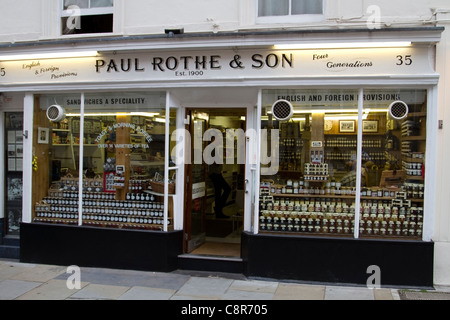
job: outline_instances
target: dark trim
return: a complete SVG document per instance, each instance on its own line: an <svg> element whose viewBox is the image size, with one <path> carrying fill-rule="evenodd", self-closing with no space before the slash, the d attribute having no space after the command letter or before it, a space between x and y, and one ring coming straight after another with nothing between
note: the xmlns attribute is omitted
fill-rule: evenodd
<svg viewBox="0 0 450 320"><path fill-rule="evenodd" d="M89 44L96 43L100 44L112 42L128 41L126 42L165 39L179 40L196 38L209 39L217 39L229 37L234 39L250 37L278 36L321 34L336 34L359 33L366 33L370 35L381 33L398 32L443 32L445 27L434 26L436 27L416 27L373 29L373 30L361 28L343 29L313 29L291 30L280 30L248 31L227 32L213 33L191 33L175 34L171 35L165 34L139 35L135 36L102 36L101 38L95 37L91 38L73 39L44 40L29 42L20 42L0 44L0 49L9 48L31 47L44 46L57 46L66 45L71 46L83 44Z"/></svg>
<svg viewBox="0 0 450 320"><path fill-rule="evenodd" d="M372 274L367 273L368 267L374 265L379 266L381 271L381 287L408 287L433 288L434 243L417 241L375 240L327 238L273 235L255 235L244 232L242 242L243 242L244 272L246 276L284 280L293 280L305 282L337 283L348 284L367 285L367 280Z"/></svg>
<svg viewBox="0 0 450 320"><path fill-rule="evenodd" d="M351 284L365 286L371 274L367 273L368 266L375 265L381 268L381 287L394 287L433 288L434 250L434 242L329 238L274 235L255 235L244 232L241 241L242 259L225 259L220 260L209 257L193 257L182 255L182 231L168 232L151 232L40 224L22 224L20 242L20 262L43 264L137 270L159 272L170 272L180 269L242 273L247 277L313 283Z"/></svg>
<svg viewBox="0 0 450 320"><path fill-rule="evenodd" d="M5 232L5 226L4 222L5 220L4 218L0 218L0 245L3 244L3 239Z"/></svg>
<svg viewBox="0 0 450 320"><path fill-rule="evenodd" d="M21 248L20 261L25 263L48 264L64 266L76 265L82 267L90 267L137 270L159 272L170 272L176 270L178 266L178 255L182 253L182 232L153 232L82 227L40 224L23 224L21 226Z"/></svg>

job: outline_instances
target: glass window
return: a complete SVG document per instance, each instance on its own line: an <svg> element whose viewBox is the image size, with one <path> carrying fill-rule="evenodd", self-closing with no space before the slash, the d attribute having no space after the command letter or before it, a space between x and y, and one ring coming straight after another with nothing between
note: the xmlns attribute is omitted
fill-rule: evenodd
<svg viewBox="0 0 450 320"><path fill-rule="evenodd" d="M64 118L51 121L42 118L41 130L49 132L50 140L42 146L50 151L49 168L44 166L38 169L36 175L50 175L48 183L42 183L38 191L34 185L33 195L37 203L35 210L35 222L67 224L112 228L148 230L170 230L173 225L173 213L165 206L164 191L166 125L165 104L165 93L109 93L89 94L85 96L84 117L81 117L80 107L81 103L80 95L41 96L40 101L41 106L39 113L45 115L48 111L49 102L63 107ZM81 218L79 214L79 201L80 191L83 200ZM169 228L164 228L166 221Z"/></svg>
<svg viewBox="0 0 450 320"><path fill-rule="evenodd" d="M319 0L292 0L292 13L293 15L304 14L323 14L323 1Z"/></svg>
<svg viewBox="0 0 450 320"><path fill-rule="evenodd" d="M363 98L355 90L267 90L263 91L261 150L260 221L259 232L269 232L369 238L408 239L422 239L424 215L427 96L427 90L368 89L363 91ZM359 101L363 101L361 119L359 115Z"/></svg>
<svg viewBox="0 0 450 320"><path fill-rule="evenodd" d="M361 212L359 233L362 238L368 237L422 238L424 206L424 176L426 144L426 123L427 115L426 90L365 90L364 99L362 169L367 178L367 185L361 189Z"/></svg>
<svg viewBox="0 0 450 320"><path fill-rule="evenodd" d="M113 14L114 0L64 0L62 16L62 35L78 34L101 33L108 33L113 32Z"/></svg>
<svg viewBox="0 0 450 320"><path fill-rule="evenodd" d="M355 162L357 151L356 137L358 106L357 92L350 90L308 90L304 91L288 90L267 90L263 94L262 143L262 160L260 210L260 230L270 232L289 232L315 234L331 234L343 236L352 236L355 211L356 179L356 169ZM288 101L293 107L292 117L282 120L277 119L277 107L284 107L276 102L281 100Z"/></svg>
<svg viewBox="0 0 450 320"><path fill-rule="evenodd" d="M64 10L66 10L71 6L76 6L80 8L86 9L90 8L111 7L113 7L114 3L114 0L64 0Z"/></svg>
<svg viewBox="0 0 450 320"><path fill-rule="evenodd" d="M312 14L323 14L323 0L258 0L258 17L273 16L299 15Z"/></svg>

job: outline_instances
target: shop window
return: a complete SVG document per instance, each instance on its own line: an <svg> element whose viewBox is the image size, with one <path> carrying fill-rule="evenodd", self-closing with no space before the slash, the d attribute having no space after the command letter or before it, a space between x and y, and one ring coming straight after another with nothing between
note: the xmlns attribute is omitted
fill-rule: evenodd
<svg viewBox="0 0 450 320"><path fill-rule="evenodd" d="M79 34L108 33L113 32L114 0L63 0L63 9L61 21L62 31L62 35Z"/></svg>
<svg viewBox="0 0 450 320"><path fill-rule="evenodd" d="M362 165L368 181L367 187L363 187L361 191L361 215L359 231L360 237L386 237L422 239L424 214L425 170L427 103L427 90L365 90L363 131ZM379 98L385 101L379 102Z"/></svg>
<svg viewBox="0 0 450 320"><path fill-rule="evenodd" d="M258 0L258 22L285 22L304 21L322 19L324 12L324 1L320 0Z"/></svg>
<svg viewBox="0 0 450 320"><path fill-rule="evenodd" d="M22 191L23 181L23 139L23 113L12 112L5 114L6 125L5 126L6 130L5 134L6 140L4 144L5 148L6 148L5 175L7 190L4 212L5 212L5 230L7 235L18 235L20 232L20 226L22 214L22 199L23 195ZM0 230L0 234L2 234L4 230Z"/></svg>
<svg viewBox="0 0 450 320"><path fill-rule="evenodd" d="M48 182L40 181L39 188L33 184L33 196L37 203L34 214L34 222L64 224L123 229L154 230L171 230L173 226L173 213L168 210L164 201L165 147L165 132L166 122L164 93L109 93L85 95L84 118L80 112L80 97L75 95L40 96L38 115L40 123L35 124L40 132L44 132L42 140L35 143L39 166L35 172L34 181L41 177L49 177ZM43 117L50 104L63 106L66 114L63 120L51 121ZM49 150L50 159L39 159L44 150ZM80 193L83 200L80 213L79 199ZM48 131L48 139L44 138Z"/></svg>
<svg viewBox="0 0 450 320"><path fill-rule="evenodd" d="M359 116L359 93L351 90L266 90L263 95L261 158L260 215L259 232L297 234L317 236L405 239L422 239L424 211L424 179L426 136L426 90L366 90L363 97L362 120ZM277 100L293 108L287 119L278 120Z"/></svg>

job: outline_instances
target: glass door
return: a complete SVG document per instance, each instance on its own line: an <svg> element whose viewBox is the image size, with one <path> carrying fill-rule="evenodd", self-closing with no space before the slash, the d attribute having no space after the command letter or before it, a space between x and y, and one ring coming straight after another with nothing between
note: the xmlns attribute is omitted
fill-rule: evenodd
<svg viewBox="0 0 450 320"><path fill-rule="evenodd" d="M246 109L233 109L229 110L221 109L197 109L188 110L187 114L190 120L187 129L191 135L189 150L191 155L186 158L190 161L186 166L185 239L185 252L198 255L240 257L240 250L241 232L244 226L244 219L245 197L249 182L245 180L246 156Z"/></svg>
<svg viewBox="0 0 450 320"><path fill-rule="evenodd" d="M189 253L199 247L205 242L206 236L206 229L205 225L206 217L206 185L207 181L206 166L202 158L204 147L203 137L208 125L208 114L204 113L200 113L192 110L188 110L189 123L188 130L191 136L191 146L187 146L191 151L190 156L191 158L187 165L186 172L186 205L185 228L185 250ZM201 137L197 140L195 137Z"/></svg>

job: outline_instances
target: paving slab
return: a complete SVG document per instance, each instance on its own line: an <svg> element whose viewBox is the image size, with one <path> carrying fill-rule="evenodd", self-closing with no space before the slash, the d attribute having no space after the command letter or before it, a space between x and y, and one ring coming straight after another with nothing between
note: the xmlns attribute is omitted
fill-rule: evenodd
<svg viewBox="0 0 450 320"><path fill-rule="evenodd" d="M274 294L275 293L267 292L261 292L249 291L235 290L229 289L222 297L221 299L224 300L273 300Z"/></svg>
<svg viewBox="0 0 450 320"><path fill-rule="evenodd" d="M103 285L93 284L89 284L69 297L68 300L117 300L130 289L129 287L117 286Z"/></svg>
<svg viewBox="0 0 450 320"><path fill-rule="evenodd" d="M2 261L0 265L0 281L11 279L14 276L23 272L28 271L29 271L37 266L36 265L26 264L20 264L12 262L6 262Z"/></svg>
<svg viewBox="0 0 450 320"><path fill-rule="evenodd" d="M326 286L307 285L295 284L284 283L280 283L274 296L274 300L296 300L300 301L311 300L324 300Z"/></svg>
<svg viewBox="0 0 450 320"><path fill-rule="evenodd" d="M80 290L76 289L72 290L67 287L67 282L63 280L50 280L40 286L29 291L23 295L16 300L64 300L68 298ZM89 284L87 283L81 283L81 288L83 288Z"/></svg>
<svg viewBox="0 0 450 320"><path fill-rule="evenodd" d="M187 295L175 294L170 299L170 300L174 300L191 301L189 300L196 301L208 301L217 300L221 300L221 298L219 297L209 297L207 298L199 296L191 296Z"/></svg>
<svg viewBox="0 0 450 320"><path fill-rule="evenodd" d="M110 285L132 287L138 286L143 287L155 288L173 290L178 290L191 278L187 275L150 272L123 270L106 269L86 268L81 268L81 281L88 282L94 284ZM67 279L69 275L64 275L64 274L56 278L62 280Z"/></svg>
<svg viewBox="0 0 450 320"><path fill-rule="evenodd" d="M375 300L374 293L372 289L365 288L351 287L343 287L327 286L325 293L325 300Z"/></svg>
<svg viewBox="0 0 450 320"><path fill-rule="evenodd" d="M215 278L209 278L191 277L189 281L179 289L176 295L198 297L206 299L220 299L226 292L233 282L234 281L229 279Z"/></svg>
<svg viewBox="0 0 450 320"><path fill-rule="evenodd" d="M419 291L401 290L399 293L401 300L411 300L434 301L444 301L450 300L450 293L448 292L425 291Z"/></svg>
<svg viewBox="0 0 450 320"><path fill-rule="evenodd" d="M394 298L390 289L375 289L374 292L374 299L377 300L394 300Z"/></svg>
<svg viewBox="0 0 450 320"><path fill-rule="evenodd" d="M0 282L0 300L12 300L16 299L31 290L42 285L43 284L39 282L35 282L16 280L5 280Z"/></svg>
<svg viewBox="0 0 450 320"><path fill-rule="evenodd" d="M275 293L278 287L278 282L252 280L246 281L240 280L236 280L230 285L230 290L248 291L252 292L269 293Z"/></svg>
<svg viewBox="0 0 450 320"><path fill-rule="evenodd" d="M63 267L53 266L38 265L31 268L25 268L22 272L15 275L10 278L14 280L19 280L35 282L46 282L62 274L66 274L67 268Z"/></svg>
<svg viewBox="0 0 450 320"><path fill-rule="evenodd" d="M176 292L175 290L163 289L156 288L140 287L133 287L123 294L118 300L169 300Z"/></svg>

